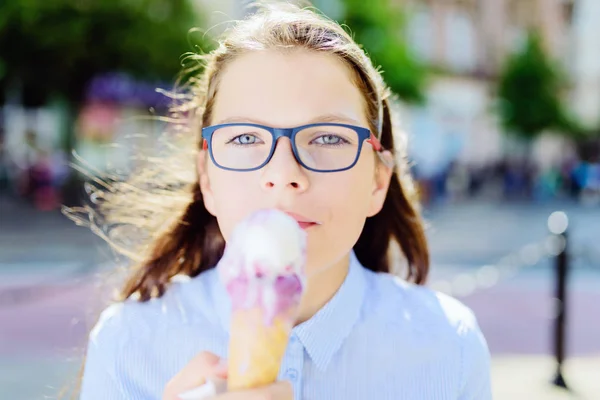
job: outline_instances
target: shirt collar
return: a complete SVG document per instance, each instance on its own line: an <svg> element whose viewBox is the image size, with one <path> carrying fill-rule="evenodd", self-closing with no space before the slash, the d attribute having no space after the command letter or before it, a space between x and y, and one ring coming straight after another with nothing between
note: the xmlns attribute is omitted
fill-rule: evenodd
<svg viewBox="0 0 600 400"><path fill-rule="evenodd" d="M363 268L352 251L350 258L349 270L345 280L331 300L327 303L310 319L295 327L293 331L302 343L314 363L321 371L325 370L335 353L339 350L357 322L361 312L366 286Z"/></svg>
<svg viewBox="0 0 600 400"><path fill-rule="evenodd" d="M362 266L353 252L351 252L348 273L344 281L336 293L313 317L294 328L293 332L301 342L314 363L320 370L324 370L327 366L335 353L339 350L359 318L364 298L366 287L366 278ZM228 334L231 312L231 303L224 287L218 278L218 274L215 273L213 279L216 279L216 307L222 327Z"/></svg>

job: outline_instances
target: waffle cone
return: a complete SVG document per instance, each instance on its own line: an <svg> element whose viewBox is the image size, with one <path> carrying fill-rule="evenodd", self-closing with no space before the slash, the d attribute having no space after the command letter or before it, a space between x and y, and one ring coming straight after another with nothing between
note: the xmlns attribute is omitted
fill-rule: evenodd
<svg viewBox="0 0 600 400"><path fill-rule="evenodd" d="M293 319L288 315L278 315L271 321L267 321L263 309L257 308L237 310L232 313L229 348L228 385L228 390L238 390L254 388L270 384L276 381L287 345L293 324Z"/></svg>

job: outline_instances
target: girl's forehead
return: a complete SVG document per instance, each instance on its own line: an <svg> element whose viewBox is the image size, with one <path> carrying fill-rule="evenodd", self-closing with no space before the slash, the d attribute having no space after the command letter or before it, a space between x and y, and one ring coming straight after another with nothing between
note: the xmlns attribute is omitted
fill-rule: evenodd
<svg viewBox="0 0 600 400"><path fill-rule="evenodd" d="M284 52L271 50L246 53L232 61L221 74L217 90L213 112L213 121L246 116L258 120L269 121L273 124L289 125L297 123L301 124L317 115L334 115L339 114L358 121L365 121L362 94L354 83L352 73L342 60L333 55L302 50Z"/></svg>

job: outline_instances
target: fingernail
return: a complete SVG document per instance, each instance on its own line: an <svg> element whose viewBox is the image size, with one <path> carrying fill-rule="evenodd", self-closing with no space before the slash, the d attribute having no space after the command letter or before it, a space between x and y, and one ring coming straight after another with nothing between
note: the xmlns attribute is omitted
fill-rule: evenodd
<svg viewBox="0 0 600 400"><path fill-rule="evenodd" d="M217 364L217 368L221 369L222 368L227 368L228 366L228 359L224 358L221 358Z"/></svg>
<svg viewBox="0 0 600 400"><path fill-rule="evenodd" d="M226 380L228 373L228 360L226 359L220 359L216 366L216 373L220 376L218 377L225 378Z"/></svg>

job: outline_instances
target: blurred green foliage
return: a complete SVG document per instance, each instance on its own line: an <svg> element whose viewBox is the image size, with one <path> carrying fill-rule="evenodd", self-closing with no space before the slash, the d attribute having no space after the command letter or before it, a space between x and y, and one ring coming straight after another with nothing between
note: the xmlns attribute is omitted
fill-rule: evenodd
<svg viewBox="0 0 600 400"><path fill-rule="evenodd" d="M9 87L16 85L21 92L24 104L30 106L42 105L54 94L60 94L75 102L81 100L86 83L97 74L115 71L125 72L142 79L172 81L181 68L180 58L183 53L193 50L195 45L206 48L206 42L201 34L190 34L189 30L202 22L190 0L1 0L0 8L0 95Z"/></svg>
<svg viewBox="0 0 600 400"><path fill-rule="evenodd" d="M383 72L386 83L401 100L412 103L420 103L424 101L425 82L427 69L413 55L406 39L406 30L407 15L399 2L393 2L389 0L342 0L343 12L339 21L347 25L353 33L356 41L361 44L370 56L376 66L380 66Z"/></svg>
<svg viewBox="0 0 600 400"><path fill-rule="evenodd" d="M499 113L505 131L530 140L546 130L551 130L577 137L582 130L578 125L575 119L569 115L561 100L561 96L566 84L565 78L546 53L540 35L533 31L528 34L526 42L522 49L511 56L506 64L499 81L498 94L500 100Z"/></svg>

